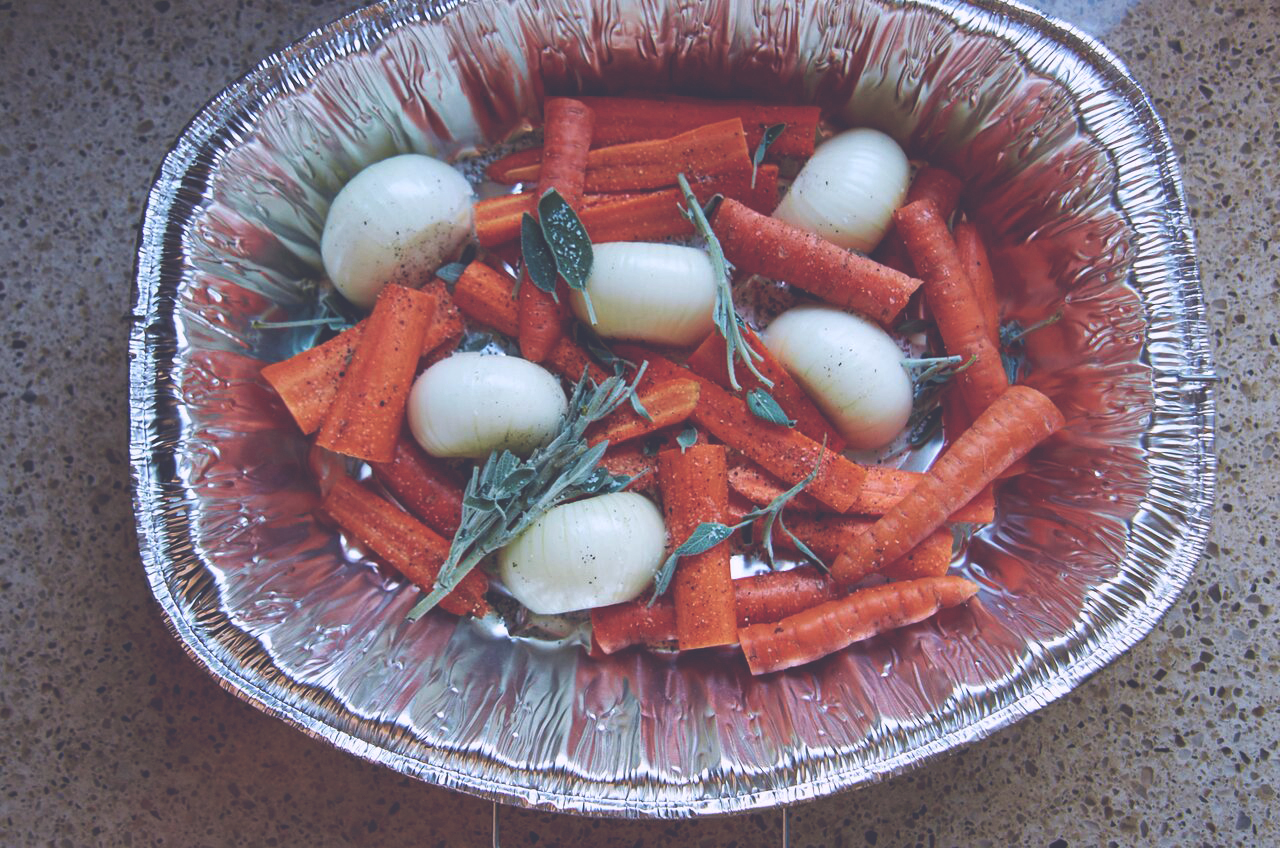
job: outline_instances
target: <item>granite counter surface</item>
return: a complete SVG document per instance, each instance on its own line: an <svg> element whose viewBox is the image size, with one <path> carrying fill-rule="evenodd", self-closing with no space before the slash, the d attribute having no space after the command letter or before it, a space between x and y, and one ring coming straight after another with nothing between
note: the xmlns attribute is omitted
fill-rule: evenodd
<svg viewBox="0 0 1280 848"><path fill-rule="evenodd" d="M316 743L227 694L186 656L166 630L140 569L129 494L126 341L134 244L148 185L169 144L203 103L271 51L354 7L350 2L115 0L75 4L0 1L0 307L8 317L0 357L1 438L9 451L0 464L0 764L0 845L24 845L475 845L490 845L491 804L409 780ZM1059 702L982 742L886 783L792 808L789 825L794 846L1280 845L1275 750L1280 739L1277 625L1279 391L1271 380L1280 369L1280 164L1280 11L1271 0L1042 2L1040 6L1099 38L1126 61L1169 125L1180 156L1198 240L1219 376L1219 504L1206 556L1182 597L1146 640ZM502 845L780 846L783 818L776 812L688 822L594 820L502 808Z"/></svg>

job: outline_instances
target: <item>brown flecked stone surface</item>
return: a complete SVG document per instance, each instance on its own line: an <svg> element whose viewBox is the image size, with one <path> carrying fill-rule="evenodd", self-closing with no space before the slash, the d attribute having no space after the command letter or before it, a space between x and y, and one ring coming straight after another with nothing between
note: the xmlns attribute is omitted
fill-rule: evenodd
<svg viewBox="0 0 1280 848"><path fill-rule="evenodd" d="M421 784L327 748L235 699L190 661L165 628L139 565L129 494L126 340L134 243L147 187L168 145L202 104L269 52L354 7L346 2L115 0L87 3L0 2L0 306L7 320L1 334L0 510L0 846L490 845L490 803ZM1280 844L1275 750L1280 742L1277 605L1280 374L1280 164L1280 16L1271 0L1040 3L1111 46L1150 92L1178 147L1198 237L1219 373L1220 504L1206 557L1181 599L1145 641L1069 695L996 736L885 784L796 807L790 815L793 846L1083 846ZM677 823L592 820L503 808L502 843L507 846L780 846L780 813Z"/></svg>

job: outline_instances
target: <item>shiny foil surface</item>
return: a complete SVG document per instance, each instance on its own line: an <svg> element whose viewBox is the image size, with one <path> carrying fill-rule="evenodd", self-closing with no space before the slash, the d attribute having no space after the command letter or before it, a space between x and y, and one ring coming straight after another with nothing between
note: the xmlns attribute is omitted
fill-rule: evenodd
<svg viewBox="0 0 1280 848"><path fill-rule="evenodd" d="M599 815L669 817L735 812L810 799L885 777L999 729L1062 695L1146 634L1184 586L1204 547L1214 485L1212 368L1188 214L1168 136L1147 99L1117 60L1091 39L1015 4L812 0L475 2L386 3L353 14L277 53L210 103L183 133L159 170L140 233L131 352L132 459L142 560L154 594L182 645L231 692L313 736L413 777L507 803ZM895 135L911 154L961 174L970 210L989 232L1006 317L1028 324L1061 310L1061 321L1028 337L1028 383L1048 394L1067 415L1067 428L1031 455L1029 471L999 488L997 522L977 533L954 567L983 587L970 604L796 670L754 678L735 654L676 657L634 651L595 661L575 645L511 637L489 621L461 621L441 612L407 623L417 590L362 559L314 516L319 497L307 465L308 446L258 372L306 343L302 332L258 331L251 322L314 315L319 236L329 200L358 168L399 151L457 157L498 142L537 113L543 94L638 90L818 103L833 126L877 125Z"/></svg>

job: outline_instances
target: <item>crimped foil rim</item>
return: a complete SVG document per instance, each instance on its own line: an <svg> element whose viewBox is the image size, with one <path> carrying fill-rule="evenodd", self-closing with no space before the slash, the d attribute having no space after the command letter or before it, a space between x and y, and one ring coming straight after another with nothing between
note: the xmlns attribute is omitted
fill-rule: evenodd
<svg viewBox="0 0 1280 848"><path fill-rule="evenodd" d="M908 3L969 25L983 23L982 31L1009 40L1018 26L1065 47L1108 84L1127 106L1126 120L1142 124L1165 192L1160 233L1172 240L1164 270L1176 283L1177 304L1150 304L1143 273L1136 273L1151 331L1167 332L1180 324L1191 347L1177 350L1171 361L1151 361L1155 414L1196 419L1198 465L1193 470L1193 503L1184 504L1188 519L1143 605L1127 609L1125 628L1089 637L1092 649L1041 682L1040 686L1003 707L897 755L868 764L855 761L826 763L815 777L781 787L725 797L664 798L661 783L653 797L592 796L590 783L573 792L532 791L513 779L521 769L504 763L489 763L496 779L448 766L459 755L444 751L446 765L407 757L317 719L280 692L278 671L268 660L249 668L232 662L220 644L192 622L167 580L178 540L170 539L163 516L175 507L171 492L172 476L154 462L159 436L176 421L176 398L164 392L170 383L165 354L178 280L165 280L165 269L181 248L175 238L186 221L182 198L200 185L208 170L198 155L217 139L235 136L239 122L250 123L264 96L293 85L292 72L304 73L317 50L337 43L355 46L415 20L434 18L467 4L454 0L422 6L391 2L362 9L314 32L268 58L210 102L187 127L163 162L147 201L138 244L130 354L131 454L140 549L149 583L170 628L187 652L230 692L316 738L410 776L505 803L608 816L673 818L735 812L798 802L887 777L990 734L1062 696L1146 635L1184 587L1206 545L1214 486L1212 370L1191 225L1173 149L1166 130L1148 98L1117 57L1091 37L1018 3L975 2L972 13L944 3ZM1139 512L1159 511L1153 493L1162 479L1157 474ZM1144 259L1151 236L1137 234L1135 267Z"/></svg>

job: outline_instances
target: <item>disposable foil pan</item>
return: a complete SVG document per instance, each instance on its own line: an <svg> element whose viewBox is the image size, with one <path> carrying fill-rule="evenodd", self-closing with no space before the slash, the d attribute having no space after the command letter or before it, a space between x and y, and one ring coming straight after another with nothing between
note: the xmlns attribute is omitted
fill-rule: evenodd
<svg viewBox="0 0 1280 848"><path fill-rule="evenodd" d="M1191 229L1169 137L1146 97L1118 60L1090 38L1014 4L811 0L475 2L386 3L349 15L270 57L211 102L185 130L161 165L141 226L131 343L131 453L142 560L153 592L182 646L230 692L317 738L413 777L506 803L599 815L673 817L741 811L810 799L879 779L1000 729L1063 694L1147 634L1187 580L1204 547L1214 485L1211 362ZM452 157L487 146L537 114L543 93L614 93L625 89L819 103L833 125L877 125L894 134L911 153L963 176L969 211L989 229L1006 315L1027 324L1061 309L1061 321L1028 337L1028 383L1051 395L1069 419L1066 429L1034 454L1028 472L999 489L997 522L976 535L956 568L983 587L969 606L795 670L752 679L741 660L628 653L595 661L575 647L508 637L441 613L405 622L417 591L354 557L313 515L318 497L306 468L306 448L257 371L297 349L301 337L253 329L252 320L313 314L318 236L330 198L360 166L400 151Z"/></svg>

